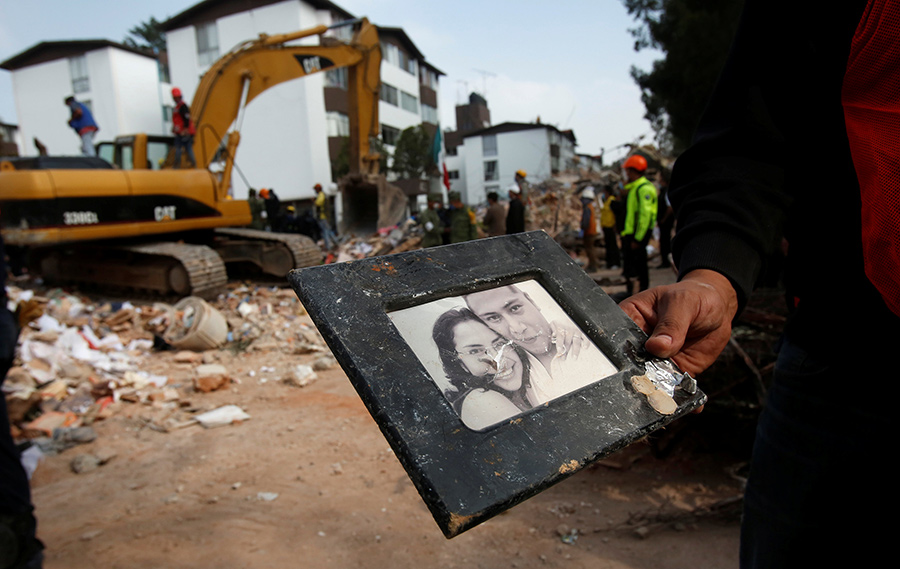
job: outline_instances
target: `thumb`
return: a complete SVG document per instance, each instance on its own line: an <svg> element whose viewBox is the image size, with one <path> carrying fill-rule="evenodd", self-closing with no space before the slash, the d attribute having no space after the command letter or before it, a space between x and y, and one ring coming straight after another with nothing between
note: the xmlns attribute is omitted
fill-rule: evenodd
<svg viewBox="0 0 900 569"><path fill-rule="evenodd" d="M667 303L659 308L658 320L650 337L645 344L645 348L651 353L661 358L670 358L679 352L683 346L695 311L691 307L685 306L686 303Z"/></svg>

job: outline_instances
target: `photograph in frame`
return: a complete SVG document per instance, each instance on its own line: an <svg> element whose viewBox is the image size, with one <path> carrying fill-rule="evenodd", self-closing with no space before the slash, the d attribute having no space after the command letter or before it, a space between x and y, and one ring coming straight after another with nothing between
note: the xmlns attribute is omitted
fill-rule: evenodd
<svg viewBox="0 0 900 569"><path fill-rule="evenodd" d="M472 430L482 430L516 417L560 397L615 374L619 371L606 355L589 339L537 281L533 279L465 295L449 297L418 306L392 312L388 315L465 425Z"/></svg>
<svg viewBox="0 0 900 569"><path fill-rule="evenodd" d="M693 379L670 361L656 358L642 350L647 336L548 234L536 231L292 271L288 277L292 287L446 537L453 538L704 405L706 398ZM464 312L461 319L473 322L460 337L469 343L456 345L456 325L440 344L457 355L442 362L434 334L439 318L450 311ZM529 363L531 394L513 379L502 358L514 353ZM585 355L604 356L588 376L570 371L583 347ZM461 366L458 351L470 358L469 377L451 377L443 367ZM468 414L465 403L475 391L482 402L480 413ZM516 393L499 393L498 379ZM535 396L535 384L545 392Z"/></svg>

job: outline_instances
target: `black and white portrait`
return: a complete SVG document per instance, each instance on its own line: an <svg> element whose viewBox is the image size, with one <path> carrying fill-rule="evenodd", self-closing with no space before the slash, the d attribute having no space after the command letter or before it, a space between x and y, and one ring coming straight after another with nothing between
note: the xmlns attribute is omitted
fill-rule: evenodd
<svg viewBox="0 0 900 569"><path fill-rule="evenodd" d="M616 373L616 367L578 327L538 282L531 280L523 282L444 299L389 313L389 317L467 427L478 431L495 425Z"/></svg>

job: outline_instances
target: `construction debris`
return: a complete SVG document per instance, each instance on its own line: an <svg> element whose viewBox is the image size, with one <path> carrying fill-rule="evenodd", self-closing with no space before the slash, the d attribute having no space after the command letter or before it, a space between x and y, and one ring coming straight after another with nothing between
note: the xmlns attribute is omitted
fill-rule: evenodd
<svg viewBox="0 0 900 569"><path fill-rule="evenodd" d="M136 421L137 426L164 433L198 424L208 428L245 421L251 416L232 404L214 409L191 401L196 395L225 390L241 383L241 377L276 383L281 377L294 386L308 385L320 371L334 367L335 361L291 289L238 284L212 304L189 296L173 306L161 303L138 305L127 302L94 303L88 299L57 289L41 297L31 291L8 287L8 293L13 309L20 305L20 321L25 323L20 335L15 365L9 372L3 387L15 438L29 439L37 454L55 454L95 439L91 424L119 415ZM225 365L232 354L248 350L274 354L273 363L256 370L234 370ZM303 363L279 364L277 355L308 357ZM71 467L79 472L92 468L90 459L81 458ZM153 371L166 368L166 376Z"/></svg>

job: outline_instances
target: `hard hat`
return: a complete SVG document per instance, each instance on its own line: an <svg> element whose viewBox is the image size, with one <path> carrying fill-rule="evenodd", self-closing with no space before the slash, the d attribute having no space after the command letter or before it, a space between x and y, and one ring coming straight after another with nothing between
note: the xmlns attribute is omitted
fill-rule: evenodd
<svg viewBox="0 0 900 569"><path fill-rule="evenodd" d="M182 93L180 89L176 87L173 87L171 93L174 98L178 98L182 96Z"/></svg>
<svg viewBox="0 0 900 569"><path fill-rule="evenodd" d="M322 188L321 184L317 183L312 187L317 191L321 191L322 189Z"/></svg>
<svg viewBox="0 0 900 569"><path fill-rule="evenodd" d="M509 192L517 194L520 194L521 190L521 188L517 185L519 184L512 184L507 188Z"/></svg>
<svg viewBox="0 0 900 569"><path fill-rule="evenodd" d="M267 188L263 188L259 191L259 195L264 198L268 198L269 194L269 190Z"/></svg>
<svg viewBox="0 0 900 569"><path fill-rule="evenodd" d="M290 212L294 212L296 211L295 207L291 205L292 206L287 206L286 210Z"/></svg>
<svg viewBox="0 0 900 569"><path fill-rule="evenodd" d="M582 198L586 198L592 200L594 200L596 196L594 190L592 186L588 186L581 192L581 196Z"/></svg>
<svg viewBox="0 0 900 569"><path fill-rule="evenodd" d="M516 173L517 176L524 178L528 175L527 174L524 170L517 170Z"/></svg>
<svg viewBox="0 0 900 569"><path fill-rule="evenodd" d="M623 165L623 167L627 169L630 168L638 171L643 172L647 169L648 165L646 159L642 156L637 154L633 154L627 159Z"/></svg>

